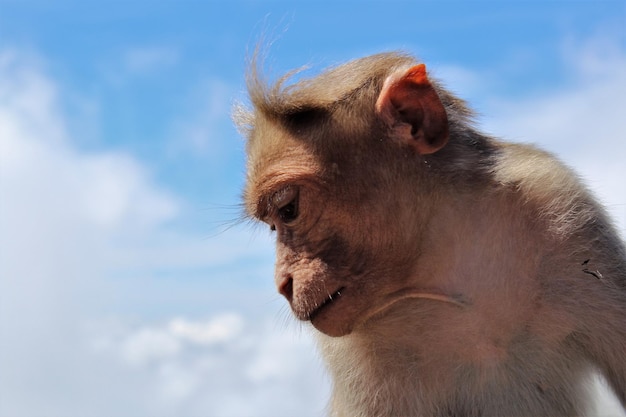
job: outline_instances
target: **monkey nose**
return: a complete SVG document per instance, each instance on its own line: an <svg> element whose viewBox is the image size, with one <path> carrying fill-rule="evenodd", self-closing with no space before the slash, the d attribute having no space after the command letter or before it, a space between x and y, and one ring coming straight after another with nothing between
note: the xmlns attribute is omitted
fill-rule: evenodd
<svg viewBox="0 0 626 417"><path fill-rule="evenodd" d="M283 279L278 288L279 293L281 294L291 303L293 296L293 279L291 276L287 276L287 277Z"/></svg>

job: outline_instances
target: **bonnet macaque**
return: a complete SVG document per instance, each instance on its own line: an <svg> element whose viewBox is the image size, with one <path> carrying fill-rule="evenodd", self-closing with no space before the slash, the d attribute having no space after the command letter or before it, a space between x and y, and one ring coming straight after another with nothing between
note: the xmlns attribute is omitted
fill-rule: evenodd
<svg viewBox="0 0 626 417"><path fill-rule="evenodd" d="M425 65L404 54L386 53L359 59L290 84L286 76L271 86L264 82L254 61L247 77L251 108L237 111L235 119L247 136L248 171L244 195L247 214L267 224L277 239L275 283L298 319L310 322L319 334L319 345L334 383L329 413L334 416L357 417L404 416L497 417L580 416L588 413L590 373L600 372L621 402L626 407L626 249L601 206L580 183L574 173L549 154L532 146L508 143L483 134L474 126L468 106L429 77ZM593 130L581 129L591 139Z"/></svg>

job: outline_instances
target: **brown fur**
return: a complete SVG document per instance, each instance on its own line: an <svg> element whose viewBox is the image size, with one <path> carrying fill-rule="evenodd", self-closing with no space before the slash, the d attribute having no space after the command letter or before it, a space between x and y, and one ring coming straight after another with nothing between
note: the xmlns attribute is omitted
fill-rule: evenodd
<svg viewBox="0 0 626 417"><path fill-rule="evenodd" d="M333 379L332 416L573 416L586 414L588 403L586 387L591 370L601 371L626 408L626 251L603 210L568 169L551 155L530 146L504 143L480 133L471 123L471 113L462 101L422 74L411 56L391 53L363 58L329 70L317 77L286 86L286 77L271 87L262 81L254 62L247 80L253 111L239 110L235 119L247 136L248 168L245 201L248 213L274 227L277 239L276 284L300 320L310 320L319 331L319 344ZM446 113L435 110L434 96L439 99ZM427 137L444 129L446 137Z"/></svg>

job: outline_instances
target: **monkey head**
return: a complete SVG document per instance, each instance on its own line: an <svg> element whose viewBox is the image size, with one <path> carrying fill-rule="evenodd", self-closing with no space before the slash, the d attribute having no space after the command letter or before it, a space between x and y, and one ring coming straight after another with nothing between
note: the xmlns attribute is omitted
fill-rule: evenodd
<svg viewBox="0 0 626 417"><path fill-rule="evenodd" d="M248 79L248 89L254 110L234 116L246 132L248 161L244 197L247 214L267 224L277 237L275 280L278 290L287 300L297 319L311 322L319 331L331 336L342 336L357 330L370 319L398 300L410 296L417 285L413 276L416 263L424 244L424 229L437 197L426 157L441 151L448 141L448 117L436 89L427 76L425 66L404 55L388 54L361 59L330 70L313 79L307 79L285 87L282 81L270 88L263 84L253 68Z"/></svg>

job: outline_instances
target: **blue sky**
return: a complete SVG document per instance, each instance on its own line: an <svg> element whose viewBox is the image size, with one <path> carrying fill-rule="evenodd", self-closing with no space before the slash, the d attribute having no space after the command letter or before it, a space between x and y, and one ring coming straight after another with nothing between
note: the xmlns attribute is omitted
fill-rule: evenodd
<svg viewBox="0 0 626 417"><path fill-rule="evenodd" d="M593 191L603 200L622 234L626 236L626 140L626 1L385 1L290 2L272 1L62 1L0 0L0 341L0 417L41 416L321 416L330 388L307 327L294 323L272 284L273 247L267 231L244 224L225 230L224 223L238 217L239 196L245 169L244 143L229 120L232 103L246 100L243 82L247 52L263 37L273 40L266 65L272 77L306 64L315 70L375 52L399 48L419 56L435 76L468 101L479 112L478 123L485 131L511 140L534 143L553 152L578 171ZM597 415L620 415L617 407L602 394Z"/></svg>

